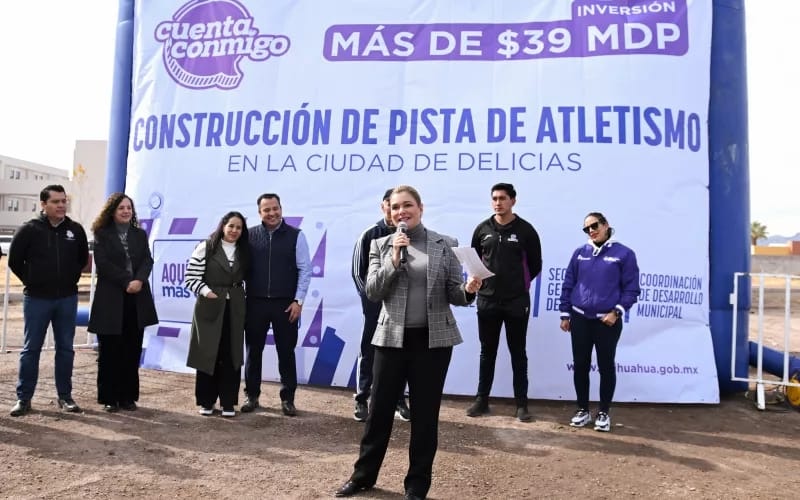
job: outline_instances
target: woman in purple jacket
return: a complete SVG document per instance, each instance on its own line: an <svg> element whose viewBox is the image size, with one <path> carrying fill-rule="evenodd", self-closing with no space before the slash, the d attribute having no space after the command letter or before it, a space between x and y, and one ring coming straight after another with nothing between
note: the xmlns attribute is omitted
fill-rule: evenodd
<svg viewBox="0 0 800 500"><path fill-rule="evenodd" d="M582 428L593 421L589 410L590 366L593 347L595 349L600 378L600 402L594 425L596 431L610 432L611 424L609 410L616 384L615 355L622 328L622 316L636 302L640 292L638 267L635 254L631 249L611 239L614 231L600 212L592 212L585 217L583 231L591 240L574 251L567 268L560 298L561 330L571 333L573 360L573 376L578 408L569 425Z"/></svg>

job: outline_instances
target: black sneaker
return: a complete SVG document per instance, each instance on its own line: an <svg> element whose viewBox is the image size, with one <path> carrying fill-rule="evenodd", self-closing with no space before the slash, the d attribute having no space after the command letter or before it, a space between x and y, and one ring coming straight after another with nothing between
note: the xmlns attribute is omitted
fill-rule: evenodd
<svg viewBox="0 0 800 500"><path fill-rule="evenodd" d="M127 411L136 411L138 407L135 402L131 401L127 402L121 402L119 405L120 408Z"/></svg>
<svg viewBox="0 0 800 500"><path fill-rule="evenodd" d="M77 404L72 398L59 398L57 401L58 406L62 409L67 412L72 412L74 413L81 412L81 408Z"/></svg>
<svg viewBox="0 0 800 500"><path fill-rule="evenodd" d="M528 422L532 420L532 417L528 410L527 406L519 406L516 411L516 418L521 422Z"/></svg>
<svg viewBox="0 0 800 500"><path fill-rule="evenodd" d="M399 401L396 407L395 418L398 418L403 421L407 422L411 420L411 412L404 399Z"/></svg>
<svg viewBox="0 0 800 500"><path fill-rule="evenodd" d="M260 406L257 398L252 399L248 397L245 401L245 403L241 406L240 411L244 413L254 412L253 411Z"/></svg>
<svg viewBox="0 0 800 500"><path fill-rule="evenodd" d="M18 400L11 410L10 415L14 417L23 416L31 411L31 404L29 400Z"/></svg>
<svg viewBox="0 0 800 500"><path fill-rule="evenodd" d="M297 410L293 403L289 401L282 401L281 406L282 412L285 416L289 416L293 417L297 415Z"/></svg>
<svg viewBox="0 0 800 500"><path fill-rule="evenodd" d="M490 411L488 400L484 398L479 396L474 402L467 410L466 414L470 417L476 417L484 415L489 413Z"/></svg>
<svg viewBox="0 0 800 500"><path fill-rule="evenodd" d="M368 413L368 408L366 404L358 401L355 403L354 414L354 420L359 422L363 422L367 419Z"/></svg>

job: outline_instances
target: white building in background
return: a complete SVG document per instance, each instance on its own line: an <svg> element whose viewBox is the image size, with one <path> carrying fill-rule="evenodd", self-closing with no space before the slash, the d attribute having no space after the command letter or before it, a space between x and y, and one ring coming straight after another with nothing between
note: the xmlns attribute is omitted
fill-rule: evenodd
<svg viewBox="0 0 800 500"><path fill-rule="evenodd" d="M71 185L68 189L71 202L71 212L70 217L79 222L83 225L91 239L91 227L92 223L100 211L107 198L105 191L106 176L107 140L77 140L75 144L73 163L73 173Z"/></svg>
<svg viewBox="0 0 800 500"><path fill-rule="evenodd" d="M14 233L19 226L36 216L40 210L40 191L49 184L60 184L64 186L69 199L68 216L82 224L90 235L90 226L104 204L105 198L107 140L77 140L75 144L72 171L43 165L20 159L0 155L0 235Z"/></svg>
<svg viewBox="0 0 800 500"><path fill-rule="evenodd" d="M69 172L65 169L56 168L20 159L0 155L0 234L13 234L18 227L37 215L40 210L40 192L47 184L61 184L69 191Z"/></svg>

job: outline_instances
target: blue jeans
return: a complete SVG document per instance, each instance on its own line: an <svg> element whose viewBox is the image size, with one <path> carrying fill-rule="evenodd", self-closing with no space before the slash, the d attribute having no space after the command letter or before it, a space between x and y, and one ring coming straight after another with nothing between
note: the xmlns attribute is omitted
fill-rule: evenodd
<svg viewBox="0 0 800 500"><path fill-rule="evenodd" d="M71 296L57 299L48 299L25 296L23 302L24 324L24 345L20 354L19 377L16 389L18 399L28 401L32 399L38 379L39 361L48 326L52 323L55 346L55 379L58 398L71 398L72 387L71 380L74 358L73 344L76 324L77 303L78 299L76 294Z"/></svg>

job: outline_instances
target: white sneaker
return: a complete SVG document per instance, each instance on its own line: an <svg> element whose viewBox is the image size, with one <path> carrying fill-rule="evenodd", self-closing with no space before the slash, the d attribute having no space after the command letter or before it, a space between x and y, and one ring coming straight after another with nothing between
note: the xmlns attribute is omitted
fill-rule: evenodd
<svg viewBox="0 0 800 500"><path fill-rule="evenodd" d="M235 417L236 413L234 409L232 408L223 408L221 414L222 417L230 418Z"/></svg>
<svg viewBox="0 0 800 500"><path fill-rule="evenodd" d="M585 409L579 409L572 418L570 422L570 426L575 427L583 427L591 423L592 419L589 411Z"/></svg>
<svg viewBox="0 0 800 500"><path fill-rule="evenodd" d="M198 411L199 414L205 416L209 416L213 415L215 409L211 408L201 407Z"/></svg>
<svg viewBox="0 0 800 500"><path fill-rule="evenodd" d="M605 412L598 412L595 421L594 430L602 432L609 432L611 428L611 420L609 415Z"/></svg>
<svg viewBox="0 0 800 500"><path fill-rule="evenodd" d="M395 418L399 419L408 423L411 419L411 413L409 408L404 400L397 403L395 414Z"/></svg>

